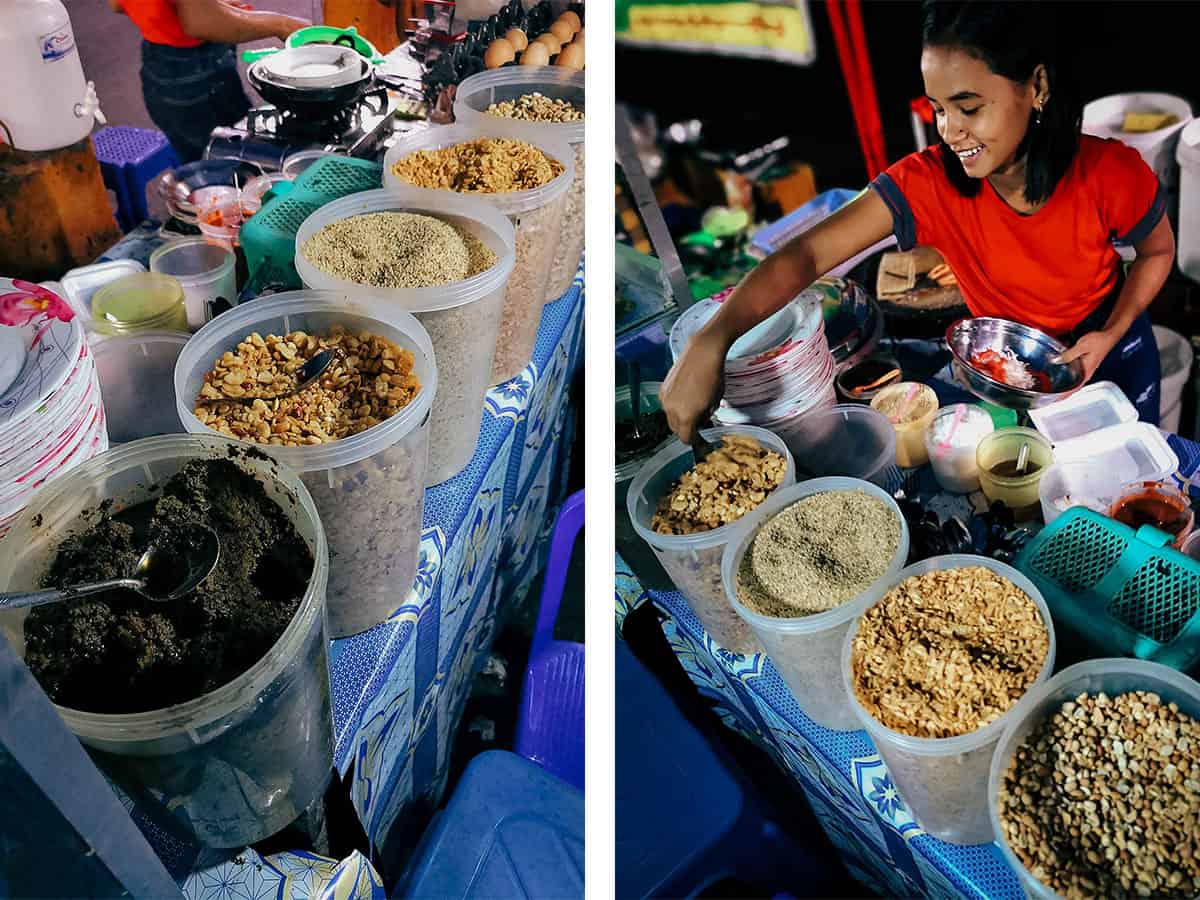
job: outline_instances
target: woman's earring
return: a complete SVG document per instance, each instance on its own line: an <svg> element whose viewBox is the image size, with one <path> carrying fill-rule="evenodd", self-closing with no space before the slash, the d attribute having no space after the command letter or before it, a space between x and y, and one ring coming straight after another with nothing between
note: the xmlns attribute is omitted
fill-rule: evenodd
<svg viewBox="0 0 1200 900"><path fill-rule="evenodd" d="M1034 124L1040 126L1041 122L1042 114L1042 109L1039 107L1035 107L1034 114Z"/></svg>

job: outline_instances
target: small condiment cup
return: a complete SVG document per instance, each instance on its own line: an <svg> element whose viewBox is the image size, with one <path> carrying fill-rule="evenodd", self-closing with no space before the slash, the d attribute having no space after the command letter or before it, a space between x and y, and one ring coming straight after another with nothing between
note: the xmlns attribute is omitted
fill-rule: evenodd
<svg viewBox="0 0 1200 900"><path fill-rule="evenodd" d="M1043 475L1054 461L1051 444L1037 431L1022 427L1011 427L998 430L980 440L976 456L981 488L990 502L1000 501L1012 509L1017 521L1027 521L1036 517L1041 507L1039 488ZM1029 444L1029 458L1026 471L1020 475L996 474L993 469L1007 462L1016 463L1022 444Z"/></svg>
<svg viewBox="0 0 1200 900"><path fill-rule="evenodd" d="M883 389L872 400L870 406L888 417L896 433L896 461L898 466L905 468L919 467L927 463L929 459L924 436L926 430L938 411L938 397L931 387L915 382L902 382ZM908 418L914 408L919 409L928 404L928 411L915 418ZM890 415L884 409L897 402L899 397L899 407Z"/></svg>
<svg viewBox="0 0 1200 900"><path fill-rule="evenodd" d="M1146 481L1127 485L1108 510L1110 517L1134 529L1147 524L1173 537L1172 547L1182 549L1185 541L1193 534L1195 515L1188 498L1175 486L1166 482Z"/></svg>

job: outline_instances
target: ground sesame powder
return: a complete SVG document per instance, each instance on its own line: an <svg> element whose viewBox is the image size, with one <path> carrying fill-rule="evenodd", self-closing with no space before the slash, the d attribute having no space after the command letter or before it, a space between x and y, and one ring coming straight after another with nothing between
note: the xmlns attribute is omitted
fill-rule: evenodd
<svg viewBox="0 0 1200 900"><path fill-rule="evenodd" d="M431 216L399 212L381 212L355 216L326 225L307 241L301 251L307 260L324 273L358 284L397 289L423 288L461 281L481 273L496 263L496 254L472 234L456 226Z"/></svg>

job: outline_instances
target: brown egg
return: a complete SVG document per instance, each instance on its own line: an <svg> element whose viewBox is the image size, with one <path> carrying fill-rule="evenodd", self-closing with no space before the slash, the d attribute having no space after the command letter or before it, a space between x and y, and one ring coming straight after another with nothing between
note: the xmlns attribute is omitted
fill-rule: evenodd
<svg viewBox="0 0 1200 900"><path fill-rule="evenodd" d="M549 66L550 52L546 45L535 41L528 46L521 56L520 64L523 66Z"/></svg>
<svg viewBox="0 0 1200 900"><path fill-rule="evenodd" d="M555 64L560 67L564 67L578 70L584 68L584 49L582 45L573 42L563 47L558 56Z"/></svg>
<svg viewBox="0 0 1200 900"><path fill-rule="evenodd" d="M569 10L564 12L558 17L558 21L567 21L572 27L573 31L578 32L583 29L582 22L579 17L575 12Z"/></svg>
<svg viewBox="0 0 1200 900"><path fill-rule="evenodd" d="M517 55L512 44L503 38L498 38L489 45L484 55L485 68L492 69L498 68L514 60Z"/></svg>
<svg viewBox="0 0 1200 900"><path fill-rule="evenodd" d="M557 54L561 48L563 42L558 39L552 32L546 32L536 38L534 42L546 46L551 56Z"/></svg>
<svg viewBox="0 0 1200 900"><path fill-rule="evenodd" d="M529 42L525 32L515 27L508 30L503 38L508 41L514 48L517 52L523 52L527 47Z"/></svg>
<svg viewBox="0 0 1200 900"><path fill-rule="evenodd" d="M571 41L574 36L575 31L569 22L563 21L561 18L550 26L549 33L553 34L558 39L560 43L565 43Z"/></svg>

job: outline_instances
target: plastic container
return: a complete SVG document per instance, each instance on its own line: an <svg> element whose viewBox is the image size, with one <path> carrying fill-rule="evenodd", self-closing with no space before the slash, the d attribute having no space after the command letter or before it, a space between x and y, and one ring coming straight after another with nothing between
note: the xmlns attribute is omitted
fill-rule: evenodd
<svg viewBox="0 0 1200 900"><path fill-rule="evenodd" d="M916 382L903 382L886 387L877 393L870 403L872 409L886 416L894 429L896 436L896 464L901 467L911 468L925 465L929 461L925 441L925 433L937 413L939 401L932 388Z"/></svg>
<svg viewBox="0 0 1200 900"><path fill-rule="evenodd" d="M380 335L414 353L414 371L423 386L415 398L396 414L367 431L330 443L300 448L253 444L300 474L321 514L331 553L327 626L333 638L355 634L382 623L403 603L416 573L419 553L429 433L429 410L438 385L433 349L427 333L411 315L386 303L351 300L330 292L298 291L281 293L237 307L209 323L191 338L176 363L174 381L179 418L190 433L214 434L192 412L204 378L222 352L231 351L250 333L284 335L296 329L323 336L337 323L356 333L365 331Z"/></svg>
<svg viewBox="0 0 1200 900"><path fill-rule="evenodd" d="M730 605L723 586L721 562L726 543L738 535L738 521L704 533L688 535L665 535L654 532L650 525L659 500L682 475L692 467L694 460L691 448L676 439L644 464L629 487L627 501L629 518L636 533L653 549L661 564L685 598L707 633L715 642L735 653L757 653L760 647L750 628ZM735 426L702 430L703 437L718 443L725 434L754 437L766 448L785 456L786 469L778 491L795 482L795 470L791 455L782 439L770 432L753 426Z"/></svg>
<svg viewBox="0 0 1200 900"><path fill-rule="evenodd" d="M1195 120L1181 132L1176 151L1176 159L1180 167L1179 210L1179 230L1177 264L1180 271L1194 281L1200 281L1200 120Z"/></svg>
<svg viewBox="0 0 1200 900"><path fill-rule="evenodd" d="M1180 551L1194 560L1200 560L1200 532L1194 530L1191 535L1184 541Z"/></svg>
<svg viewBox="0 0 1200 900"><path fill-rule="evenodd" d="M434 403L430 428L430 463L426 485L436 485L459 473L470 461L477 446L485 396L490 385L493 357L500 329L506 288L514 263L514 231L506 216L478 199L454 195L418 196L410 192L376 190L355 194L327 204L304 220L297 233L295 263L303 283L311 288L337 291L349 299L384 303L387 308L411 311L429 333L438 362L438 393ZM494 267L472 278L447 285L416 289L390 289L356 284L327 274L315 268L300 252L310 237L326 225L355 215L385 211L401 211L432 215L468 230L492 249L499 259Z"/></svg>
<svg viewBox="0 0 1200 900"><path fill-rule="evenodd" d="M840 676L844 638L852 622L883 596L907 561L909 549L909 530L896 501L886 491L861 479L832 477L812 479L777 491L744 519L736 535L728 541L722 560L722 581L729 603L756 634L774 666L806 715L820 726L835 730L858 730L860 724L845 693L844 681ZM757 532L771 517L806 497L833 491L861 491L884 502L894 513L900 525L900 542L883 575L867 590L832 610L804 617L780 618L755 613L737 600L737 574Z"/></svg>
<svg viewBox="0 0 1200 900"><path fill-rule="evenodd" d="M966 735L949 738L919 738L898 733L875 720L858 701L852 683L852 648L860 620L856 620L847 631L842 657L842 676L852 707L884 761L895 786L919 826L929 834L948 843L968 845L986 843L993 837L988 814L987 779L994 750L1005 729L1018 718L1019 703L989 724ZM1047 680L1053 669L1056 650L1055 632L1049 608L1035 585L1015 568L986 557L967 555L948 555L929 559L902 570L882 594L911 577L934 571L976 566L988 568L1020 588L1036 605L1048 632L1049 641L1046 658L1026 696Z"/></svg>
<svg viewBox="0 0 1200 900"><path fill-rule="evenodd" d="M647 447L632 458L615 466L615 519L614 523L616 551L629 566L642 586L651 589L670 590L672 585L653 552L633 528L629 515L627 499L629 488L634 478L645 462L670 444L674 437L668 436L656 446ZM642 412L645 416L660 409L659 396L661 382L642 382ZM632 417L629 385L623 385L615 390L615 422L629 421Z"/></svg>
<svg viewBox="0 0 1200 900"><path fill-rule="evenodd" d="M1039 498L1044 523L1048 525L1069 508L1081 506L1106 514L1116 496L1120 493L1121 484L1113 479L1108 471L1091 461L1083 460L1075 462L1057 462L1046 471L1039 484Z"/></svg>
<svg viewBox="0 0 1200 900"><path fill-rule="evenodd" d="M60 280L61 295L85 323L90 323L92 316L91 305L94 294L103 287L127 275L142 273L148 270L137 260L114 260L106 263L95 263L75 268L64 274Z"/></svg>
<svg viewBox="0 0 1200 900"><path fill-rule="evenodd" d="M244 218L244 214L239 192L235 192L233 196L200 205L196 226L204 237L211 241L230 247L237 245L239 232Z"/></svg>
<svg viewBox="0 0 1200 900"><path fill-rule="evenodd" d="M990 502L999 501L1010 507L1018 521L1027 521L1035 517L1040 510L1039 486L1044 473L1055 461L1055 455L1049 442L1035 430L1022 427L1000 429L982 439L977 448L977 462L982 491ZM1024 475L1008 474L1018 459L1021 448L1024 443L1029 443L1029 455Z"/></svg>
<svg viewBox="0 0 1200 900"><path fill-rule="evenodd" d="M133 794L157 799L207 847L243 848L283 829L324 793L332 766L332 721L323 610L326 589L328 550L320 517L311 497L295 473L269 459L237 454L234 462L259 479L308 543L316 563L296 615L270 651L249 670L213 692L169 708L127 715L91 714L56 706L65 723L90 751L99 768ZM173 435L141 440L93 458L38 493L17 521L0 554L0 592L36 588L60 540L79 523L93 521L102 502L113 499L118 509L152 498L152 486L176 474L189 459L228 458L238 445L219 436ZM16 650L24 655L23 626L26 610L1 614L4 631Z"/></svg>
<svg viewBox="0 0 1200 900"><path fill-rule="evenodd" d="M95 332L106 335L124 335L145 331L188 331L187 318L183 288L177 279L160 273L145 272L125 276L102 287L92 296L92 327Z"/></svg>
<svg viewBox="0 0 1200 900"><path fill-rule="evenodd" d="M1105 381L1090 384L1064 399L1039 409L1029 410L1029 416L1035 428L1056 446L1088 435L1103 429L1137 421L1138 416L1136 410L1121 390L1114 383Z"/></svg>
<svg viewBox="0 0 1200 900"><path fill-rule="evenodd" d="M1055 444L1053 457L1059 462L1091 461L1109 473L1113 479L1123 484L1135 481L1163 480L1178 470L1179 460L1160 430L1154 426L1143 422L1131 422L1094 432L1082 438Z"/></svg>
<svg viewBox="0 0 1200 900"><path fill-rule="evenodd" d="M1174 162L1177 141L1181 132L1192 121L1193 111L1187 100L1170 94L1146 92L1137 92L1112 95L1100 98L1085 105L1083 111L1082 129L1084 133L1119 140L1136 149L1164 185L1171 189L1177 184ZM1151 132L1141 133L1127 133L1122 130L1126 112L1149 111L1172 113L1179 119L1175 124Z"/></svg>
<svg viewBox="0 0 1200 900"><path fill-rule="evenodd" d="M1183 335L1156 324L1153 329L1160 356L1161 366L1160 426L1163 431L1178 433L1182 409L1182 396L1192 372L1195 355L1190 342Z"/></svg>
<svg viewBox="0 0 1200 900"><path fill-rule="evenodd" d="M113 446L157 435L185 433L175 403L173 376L176 362L189 338L189 334L176 332L150 332L106 339L97 343L93 350L107 421L109 445Z"/></svg>
<svg viewBox="0 0 1200 900"><path fill-rule="evenodd" d="M584 72L555 67L506 67L470 76L459 84L455 95L454 112L457 123L471 126L483 124L507 131L515 138L535 142L543 138L566 141L574 150L574 176L567 198L563 221L562 238L555 246L546 295L547 302L558 299L570 288L578 268L585 244L584 120L561 123L529 122L489 115L486 111L491 104L516 99L535 91L553 100L562 99L582 110L585 104Z"/></svg>
<svg viewBox="0 0 1200 900"><path fill-rule="evenodd" d="M991 416L979 406L971 404L956 404L943 408L936 413L924 435L926 451L939 486L950 493L970 493L980 489L977 450L980 441L995 430Z"/></svg>
<svg viewBox="0 0 1200 900"><path fill-rule="evenodd" d="M1111 518L1136 530L1146 524L1171 537L1173 548L1180 549L1193 530L1195 518L1190 499L1171 483L1148 481L1135 483L1125 487L1113 503L1108 513Z"/></svg>
<svg viewBox="0 0 1200 900"><path fill-rule="evenodd" d="M152 253L149 260L150 270L174 277L183 289L189 330L195 331L227 308L237 304L236 255L230 248L201 237L174 240L162 245Z"/></svg>
<svg viewBox="0 0 1200 900"><path fill-rule="evenodd" d="M1027 896L1035 900L1056 900L1060 896L1038 881L1023 864L1006 841L1000 819L998 798L1004 775L1017 750L1031 732L1064 704L1083 693L1093 694L1103 692L1112 697L1132 691L1148 691L1158 694L1164 703L1176 703L1181 711L1200 720L1200 684L1188 677L1165 666L1146 661L1123 658L1092 659L1070 666L1028 692L1009 713L1009 721L993 753L987 784L988 815L995 842L1004 858L1016 874Z"/></svg>
<svg viewBox="0 0 1200 900"><path fill-rule="evenodd" d="M895 433L886 417L867 407L856 404L841 404L807 413L794 424L778 428L778 434L785 440L794 459L800 460L802 471L817 476L837 475L858 478L883 486L895 463Z"/></svg>
<svg viewBox="0 0 1200 900"><path fill-rule="evenodd" d="M513 379L528 365L536 342L555 248L564 240L561 227L569 189L574 177L574 152L565 141L546 138L527 141L564 166L564 172L544 186L534 190L470 195L490 204L510 218L515 232L515 262L505 292L505 302L492 370L490 384L498 384ZM399 179L391 170L398 161L416 152L440 149L480 138L512 138L511 134L489 123L432 127L401 136L384 157L384 189L435 205L446 197L462 196L453 191L417 188Z"/></svg>

